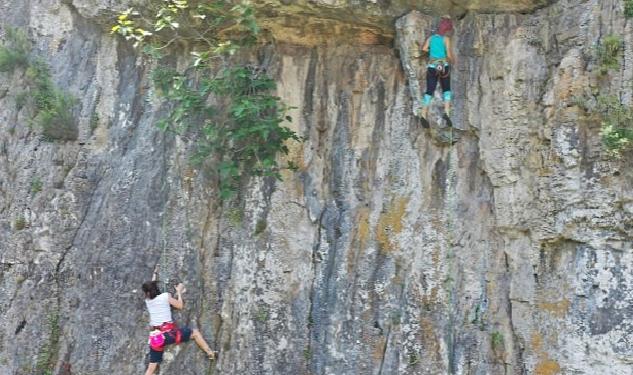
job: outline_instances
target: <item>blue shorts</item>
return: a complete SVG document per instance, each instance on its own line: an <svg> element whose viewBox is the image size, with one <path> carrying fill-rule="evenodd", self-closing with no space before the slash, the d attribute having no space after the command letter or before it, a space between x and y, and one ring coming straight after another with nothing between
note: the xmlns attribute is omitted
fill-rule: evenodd
<svg viewBox="0 0 633 375"><path fill-rule="evenodd" d="M177 331L180 331L181 337L181 343L189 341L192 333L191 329L187 327L181 327L164 333L165 341L165 346L175 344L176 340ZM149 355L150 359L150 363L161 363L163 359L163 355L164 351L155 351L150 346L150 351Z"/></svg>

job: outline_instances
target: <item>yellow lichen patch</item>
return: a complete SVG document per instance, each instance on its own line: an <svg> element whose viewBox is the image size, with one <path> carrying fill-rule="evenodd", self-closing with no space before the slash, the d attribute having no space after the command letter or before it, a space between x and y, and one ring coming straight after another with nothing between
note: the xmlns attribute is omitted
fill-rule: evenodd
<svg viewBox="0 0 633 375"><path fill-rule="evenodd" d="M362 249L366 244L369 238L369 209L363 208L359 210L357 218L357 236L359 245Z"/></svg>
<svg viewBox="0 0 633 375"><path fill-rule="evenodd" d="M315 17L302 17L295 14L291 17L279 17L272 19L260 19L258 23L263 28L270 32L275 40L281 41L292 44L312 47L322 45L331 45L337 43L341 44L344 43L354 46L364 45L369 46L383 45L387 46L393 41L393 35L379 28L356 25L346 22L330 19Z"/></svg>
<svg viewBox="0 0 633 375"><path fill-rule="evenodd" d="M378 363L379 364L382 360L384 356L385 347L386 343L386 337L382 336L372 342L373 349L372 352L372 357L374 361L374 363Z"/></svg>
<svg viewBox="0 0 633 375"><path fill-rule="evenodd" d="M439 288L437 287L432 287L429 294L424 294L421 298L422 304L424 308L429 309L438 302L438 294Z"/></svg>
<svg viewBox="0 0 633 375"><path fill-rule="evenodd" d="M382 213L379 219L376 229L376 238L381 252L389 252L395 250L396 246L393 238L403 230L403 223L402 223L405 213L406 207L408 202L408 198L396 198L386 212Z"/></svg>
<svg viewBox="0 0 633 375"><path fill-rule="evenodd" d="M193 187L193 182L195 178L196 172L193 168L189 167L187 167L184 171L182 175L182 181L181 185L184 190L188 192L187 193L191 194Z"/></svg>
<svg viewBox="0 0 633 375"><path fill-rule="evenodd" d="M556 302L541 302L537 304L538 308L544 310L557 317L562 318L566 315L570 307L570 303L568 299L564 299Z"/></svg>
<svg viewBox="0 0 633 375"><path fill-rule="evenodd" d="M441 266L440 262L441 256L441 249L439 246L435 246L431 255L431 260L433 264L436 268L439 268Z"/></svg>
<svg viewBox="0 0 633 375"><path fill-rule="evenodd" d="M281 163L281 165L291 164L297 167L297 171L304 171L307 169L304 158L304 143L293 141L287 141L286 145L288 148L288 154ZM303 196L303 184L299 178L295 178L295 170L287 169L281 169L282 181L288 181L291 185L293 190L299 197Z"/></svg>
<svg viewBox="0 0 633 375"><path fill-rule="evenodd" d="M347 270L350 274L354 271L354 267L356 260L356 255L361 253L365 247L367 243L369 236L369 208L360 208L357 215L356 224L356 232L354 238L354 244L347 254Z"/></svg>
<svg viewBox="0 0 633 375"><path fill-rule="evenodd" d="M298 169L299 171L303 171L307 170L304 157L304 143L291 140L286 142L286 146L288 147L288 153L286 159L288 162L292 162Z"/></svg>
<svg viewBox="0 0 633 375"><path fill-rule="evenodd" d="M541 350L542 346L542 342L543 340L541 334L538 332L534 332L531 337L531 341L532 347L534 352L538 352Z"/></svg>
<svg viewBox="0 0 633 375"><path fill-rule="evenodd" d="M442 361L441 348L439 344L440 340L438 340L435 327L432 320L426 317L420 317L420 327L422 336L425 340L425 355L434 355L437 362Z"/></svg>
<svg viewBox="0 0 633 375"><path fill-rule="evenodd" d="M558 374L562 371L559 365L556 361L550 359L546 359L538 363L537 367L535 369L535 375L553 375Z"/></svg>

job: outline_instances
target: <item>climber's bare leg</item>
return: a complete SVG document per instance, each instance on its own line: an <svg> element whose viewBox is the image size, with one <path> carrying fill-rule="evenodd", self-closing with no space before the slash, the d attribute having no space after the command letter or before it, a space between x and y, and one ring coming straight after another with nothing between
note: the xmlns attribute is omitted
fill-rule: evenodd
<svg viewBox="0 0 633 375"><path fill-rule="evenodd" d="M153 375L156 370L158 366L158 363L149 363L148 367L145 373L145 375Z"/></svg>
<svg viewBox="0 0 633 375"><path fill-rule="evenodd" d="M202 336L199 330L197 329L193 329L191 337L193 338L196 343L211 359L215 359L215 352L211 350L207 343Z"/></svg>

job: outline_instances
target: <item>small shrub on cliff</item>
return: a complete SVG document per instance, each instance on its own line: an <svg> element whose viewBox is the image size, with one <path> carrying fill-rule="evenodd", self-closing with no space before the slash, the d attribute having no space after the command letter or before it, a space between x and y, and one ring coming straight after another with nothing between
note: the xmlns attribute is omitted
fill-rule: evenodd
<svg viewBox="0 0 633 375"><path fill-rule="evenodd" d="M18 67L24 67L28 65L28 62L30 50L30 44L26 35L22 30L11 28L6 28L6 39L4 43L0 48L0 72L11 72Z"/></svg>
<svg viewBox="0 0 633 375"><path fill-rule="evenodd" d="M76 140L78 132L72 112L75 100L66 93L55 86L50 77L50 72L47 64L40 59L31 55L31 47L25 33L16 29L7 29L7 40L4 45L0 47L0 71L11 72L18 68L24 68L26 81L28 89L16 96L16 107L20 109L29 103L33 113L32 122L41 128L44 138L48 140Z"/></svg>
<svg viewBox="0 0 633 375"><path fill-rule="evenodd" d="M16 218L14 222L14 229L18 231L26 228L27 223L25 218L21 216L21 217Z"/></svg>
<svg viewBox="0 0 633 375"><path fill-rule="evenodd" d="M29 80L30 92L32 96L34 111L33 122L41 128L43 136L47 140L77 140L78 131L72 111L72 108L75 104L75 99L63 91L56 88L51 79L48 66L42 60L35 60L26 71L26 75Z"/></svg>
<svg viewBox="0 0 633 375"><path fill-rule="evenodd" d="M621 156L623 152L633 149L633 108L622 104L618 97L612 96L602 96L598 98L598 102L596 110L601 120L601 136L604 145L609 154L617 158Z"/></svg>
<svg viewBox="0 0 633 375"><path fill-rule="evenodd" d="M31 191L33 194L37 194L37 193L42 191L43 185L42 181L41 180L39 177L35 177L35 178L31 180Z"/></svg>
<svg viewBox="0 0 633 375"><path fill-rule="evenodd" d="M624 0L624 13L625 17L629 18L633 18L633 0Z"/></svg>
<svg viewBox="0 0 633 375"><path fill-rule="evenodd" d="M623 41L619 36L613 35L609 35L604 38L601 44L598 48L598 54L599 70L601 74L606 74L610 70L616 70L620 68L620 59L623 48Z"/></svg>
<svg viewBox="0 0 633 375"><path fill-rule="evenodd" d="M491 344L493 351L498 351L503 350L504 344L504 340L503 336L500 332L496 331L494 331L491 335Z"/></svg>

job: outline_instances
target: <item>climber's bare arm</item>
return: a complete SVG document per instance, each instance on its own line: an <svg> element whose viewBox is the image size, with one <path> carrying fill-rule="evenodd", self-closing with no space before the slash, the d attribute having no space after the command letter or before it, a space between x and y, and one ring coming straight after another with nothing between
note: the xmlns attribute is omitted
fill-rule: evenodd
<svg viewBox="0 0 633 375"><path fill-rule="evenodd" d="M158 276L158 272L159 266L158 263L154 269L152 277L152 281L156 281Z"/></svg>
<svg viewBox="0 0 633 375"><path fill-rule="evenodd" d="M184 285L181 283L176 286L176 297L178 298L173 298L171 294L169 294L169 301L170 305L179 310L183 308L184 306L184 302L182 298L182 294L185 290Z"/></svg>
<svg viewBox="0 0 633 375"><path fill-rule="evenodd" d="M422 51L426 53L428 53L429 49L429 46L430 38L427 38L422 48Z"/></svg>
<svg viewBox="0 0 633 375"><path fill-rule="evenodd" d="M158 366L158 364L156 363L150 363L148 366L147 370L145 374L146 375L153 375L156 370Z"/></svg>
<svg viewBox="0 0 633 375"><path fill-rule="evenodd" d="M452 50L452 45L451 40L449 37L445 37L445 43L449 62L453 67L456 63L456 60Z"/></svg>

